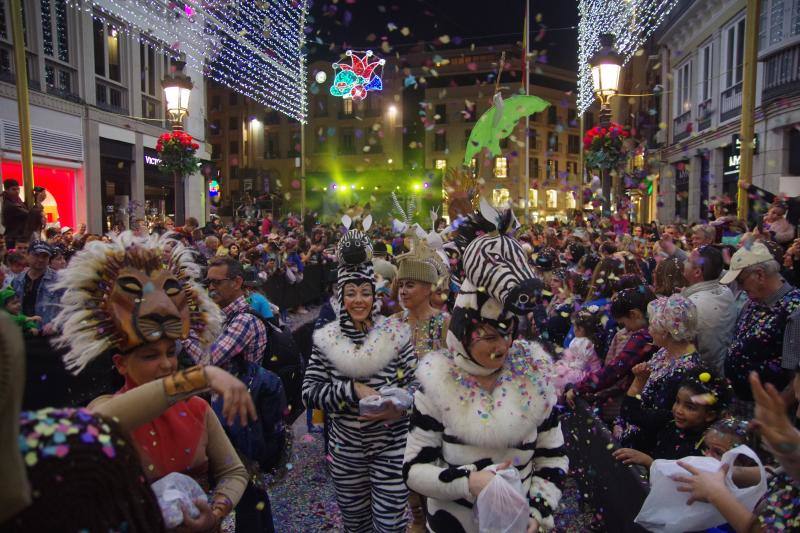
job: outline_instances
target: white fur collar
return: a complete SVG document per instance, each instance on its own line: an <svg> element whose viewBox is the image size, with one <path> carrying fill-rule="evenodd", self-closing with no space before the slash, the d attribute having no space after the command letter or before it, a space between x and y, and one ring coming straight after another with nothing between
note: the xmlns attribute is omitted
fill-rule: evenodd
<svg viewBox="0 0 800 533"><path fill-rule="evenodd" d="M470 445L486 448L503 448L520 445L544 420L557 400L551 380L553 372L550 357L538 343L516 341L512 347L505 365L499 375L499 382L491 394L481 389L467 373L454 362L455 354L442 350L428 355L421 362L415 374L426 395L439 409L446 431Z"/></svg>
<svg viewBox="0 0 800 533"><path fill-rule="evenodd" d="M410 330L406 324L395 319L389 319L382 317L377 317L374 326L363 340L363 344L359 346L341 333L338 321L332 322L314 332L314 343L316 347L331 363L340 373L350 378L364 378L374 375L387 366L401 351L411 338Z"/></svg>

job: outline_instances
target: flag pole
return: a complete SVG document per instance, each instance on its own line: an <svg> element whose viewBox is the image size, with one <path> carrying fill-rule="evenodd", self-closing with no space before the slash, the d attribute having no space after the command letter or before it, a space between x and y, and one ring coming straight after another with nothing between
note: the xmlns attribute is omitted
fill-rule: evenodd
<svg viewBox="0 0 800 533"><path fill-rule="evenodd" d="M525 180L524 198L525 220L526 225L530 223L530 156L529 152L530 148L530 115L525 115L525 132L524 134L525 142L524 172ZM530 0L526 0L525 9L523 31L523 46L524 50L523 65L522 64L525 95L529 95L530 87L529 58L530 53L529 32Z"/></svg>

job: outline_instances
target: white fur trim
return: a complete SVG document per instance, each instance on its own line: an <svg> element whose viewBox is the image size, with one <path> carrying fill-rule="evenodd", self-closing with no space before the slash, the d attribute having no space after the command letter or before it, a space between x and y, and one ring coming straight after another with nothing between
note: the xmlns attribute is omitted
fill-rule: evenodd
<svg viewBox="0 0 800 533"><path fill-rule="evenodd" d="M455 375L469 376L454 361L454 356L445 351L432 352L422 360L415 374L426 395L437 407L447 432L458 437L468 445L492 449L514 447L529 439L534 438L538 427L544 420L557 400L551 380L552 366L549 356L538 343L516 342L512 348L509 359L500 374L500 378L511 376L511 380L502 382L491 393L494 405L487 411L488 401L481 399L489 393L462 384ZM510 373L511 357L514 364L528 369L530 373Z"/></svg>
<svg viewBox="0 0 800 533"><path fill-rule="evenodd" d="M314 332L314 345L342 375L352 378L363 378L375 375L389 364L393 359L398 357L405 345L410 342L411 335L409 327L399 320L380 317L376 319L376 323L363 340L363 344L359 346L341 333L339 321L332 322Z"/></svg>

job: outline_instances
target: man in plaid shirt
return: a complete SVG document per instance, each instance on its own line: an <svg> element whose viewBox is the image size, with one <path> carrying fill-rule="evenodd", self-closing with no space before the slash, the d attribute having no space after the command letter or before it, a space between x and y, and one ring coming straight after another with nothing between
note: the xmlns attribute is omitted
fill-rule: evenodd
<svg viewBox="0 0 800 533"><path fill-rule="evenodd" d="M220 306L226 318L220 335L207 351L202 348L198 339L193 333L181 344L195 362L214 365L227 369L230 363L237 357L242 357L246 360L260 365L267 346L267 330L263 323L253 312L245 298L244 284L244 272L240 262L229 256L221 256L210 260L206 280L210 297Z"/></svg>

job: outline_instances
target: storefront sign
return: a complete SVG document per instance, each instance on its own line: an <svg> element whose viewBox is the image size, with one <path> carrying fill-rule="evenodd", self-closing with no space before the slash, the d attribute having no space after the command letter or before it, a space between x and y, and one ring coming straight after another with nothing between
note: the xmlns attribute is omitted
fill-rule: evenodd
<svg viewBox="0 0 800 533"><path fill-rule="evenodd" d="M145 164L152 165L156 166L161 163L161 159L160 158L148 155L144 155Z"/></svg>
<svg viewBox="0 0 800 533"><path fill-rule="evenodd" d="M730 145L725 147L724 151L723 176L738 176L739 172L741 149L741 143L739 134L734 134ZM754 137L754 142L753 153L758 154L758 137L757 133Z"/></svg>

